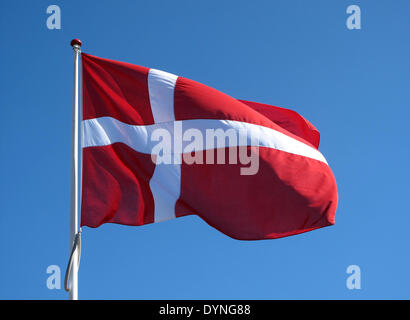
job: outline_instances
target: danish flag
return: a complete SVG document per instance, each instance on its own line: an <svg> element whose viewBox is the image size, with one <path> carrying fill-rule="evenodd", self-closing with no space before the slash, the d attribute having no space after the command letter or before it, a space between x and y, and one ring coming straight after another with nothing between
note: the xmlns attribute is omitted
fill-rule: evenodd
<svg viewBox="0 0 410 320"><path fill-rule="evenodd" d="M137 226L194 214L216 229L235 239L248 240L270 239L293 235L334 224L338 197L335 178L323 155L318 150L320 135L313 125L294 111L260 103L238 100L203 84L162 71L102 58L82 53L83 118L82 123L82 179L81 226L97 227L105 223L114 223ZM217 131L236 135L237 139L220 139L216 146L197 139ZM249 154L257 155L257 166L251 163L219 161L219 159L238 159L237 151L242 147ZM157 152L158 144L166 145L166 134L159 139L158 132L168 132L172 146ZM199 161L186 161L186 154Z"/></svg>

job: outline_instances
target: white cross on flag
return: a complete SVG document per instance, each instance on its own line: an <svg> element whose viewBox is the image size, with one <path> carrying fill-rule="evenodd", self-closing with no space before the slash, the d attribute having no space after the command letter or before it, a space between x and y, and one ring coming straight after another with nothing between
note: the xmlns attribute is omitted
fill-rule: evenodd
<svg viewBox="0 0 410 320"><path fill-rule="evenodd" d="M312 124L292 110L236 99L200 83L162 71L97 57L82 53L83 91L82 152L83 152L81 226L97 227L106 222L137 226L195 214L212 226L230 237L245 240L272 239L301 233L334 224L337 201L337 191L335 179L325 159L318 149L320 134Z"/></svg>

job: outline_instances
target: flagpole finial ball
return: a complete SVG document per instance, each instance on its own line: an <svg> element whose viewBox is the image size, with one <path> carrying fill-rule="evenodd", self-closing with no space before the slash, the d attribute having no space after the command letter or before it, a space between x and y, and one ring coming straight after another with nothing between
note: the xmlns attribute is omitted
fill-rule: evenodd
<svg viewBox="0 0 410 320"><path fill-rule="evenodd" d="M71 44L72 48L74 45L77 45L81 47L82 43L81 40L77 39L73 39L70 44Z"/></svg>

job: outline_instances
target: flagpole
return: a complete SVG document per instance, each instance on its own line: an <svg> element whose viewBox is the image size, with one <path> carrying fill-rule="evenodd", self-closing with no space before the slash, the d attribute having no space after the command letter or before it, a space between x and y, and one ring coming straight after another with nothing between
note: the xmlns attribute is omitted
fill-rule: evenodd
<svg viewBox="0 0 410 320"><path fill-rule="evenodd" d="M79 104L79 58L81 51L81 41L78 39L72 39L71 44L74 55L74 71L73 94L72 143L72 153L71 176L71 192L70 215L70 235L69 239L70 247L70 254L71 252L75 241L74 241L78 231L78 200L79 196L78 189L78 138ZM72 256L72 263L69 281L69 300L78 300L78 252L75 252Z"/></svg>

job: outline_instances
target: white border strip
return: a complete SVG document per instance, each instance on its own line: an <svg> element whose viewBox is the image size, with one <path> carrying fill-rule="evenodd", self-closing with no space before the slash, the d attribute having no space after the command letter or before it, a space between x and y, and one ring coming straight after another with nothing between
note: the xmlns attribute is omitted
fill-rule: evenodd
<svg viewBox="0 0 410 320"><path fill-rule="evenodd" d="M234 147L243 145L261 147L266 147L306 157L327 163L323 155L316 149L302 142L273 129L266 127L249 123L229 120L200 119L166 122L150 125L129 125L110 117L101 117L82 121L83 136L83 148L87 147L104 146L116 143L123 143L135 150L142 153L151 154L152 150L159 141L151 141L151 137L154 130L161 129L166 129L174 140L174 124L182 128L182 136L185 131L189 129L195 129L200 131L203 137L206 137L206 130L211 129L216 130L221 128L225 132L229 129L235 131L238 138L234 144L228 144L224 139L224 145L217 147ZM182 141L182 151L192 141ZM206 143L203 143L203 148L196 151L207 150ZM242 140L238 137L246 135Z"/></svg>
<svg viewBox="0 0 410 320"><path fill-rule="evenodd" d="M156 123L172 121L175 119L174 110L174 90L176 82L178 76L162 71L154 69L150 69L148 75L148 85L151 108L155 124Z"/></svg>
<svg viewBox="0 0 410 320"><path fill-rule="evenodd" d="M175 205L180 196L181 182L181 166L177 164L157 164L149 184L154 200L155 207L154 216L154 222L159 222L175 218ZM170 122L175 121L174 106L174 92L177 76L160 70L150 69L148 75L148 85L151 109L155 124ZM146 148L149 144L147 139L153 131L147 130L144 131L145 128L138 128L141 134L142 140L138 140L138 145L141 145L141 142L146 142L142 146ZM149 127L152 130L156 127ZM151 153L151 148L147 153Z"/></svg>

